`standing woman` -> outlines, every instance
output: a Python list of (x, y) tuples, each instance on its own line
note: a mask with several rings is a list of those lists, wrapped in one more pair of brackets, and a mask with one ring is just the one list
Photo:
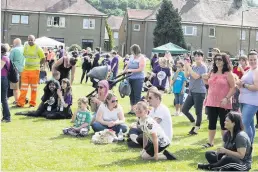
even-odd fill
[(241, 103), (240, 108), (242, 113), (242, 117), (244, 128), (250, 139), (252, 143), (254, 142), (255, 132), (254, 118), (255, 114), (258, 110), (258, 60), (258, 56), (257, 52), (253, 51), (251, 51), (248, 56), (249, 63), (250, 67), (250, 70), (245, 73), (241, 79), (237, 84), (240, 89), (239, 103), (240, 102)]
[(62, 79), (67, 78), (69, 79), (70, 78), (69, 75), (71, 70), (71, 77), (70, 81), (72, 86), (73, 81), (74, 81), (76, 65), (78, 59), (77, 59), (73, 57), (72, 57), (65, 56), (61, 58), (55, 63), (54, 64), (52, 68), (52, 72), (53, 74), (57, 71), (61, 72), (60, 73), (60, 77), (59, 81), (61, 84)]
[(3, 44), (1, 44), (1, 96), (2, 112), (3, 116), (1, 121), (4, 122), (10, 122), (10, 112), (8, 102), (7, 94), (9, 86), (8, 83), (8, 71), (10, 67), (10, 59), (7, 57), (6, 52), (7, 54), (7, 49), (5, 45)]
[[(202, 75), (207, 72), (207, 68), (203, 62), (203, 52), (199, 50), (198, 50), (193, 53), (194, 55), (195, 60), (196, 64), (191, 67), (191, 63), (187, 62), (185, 64), (185, 75), (187, 78), (190, 77), (189, 88), (189, 94), (185, 101), (184, 105), (183, 106), (182, 111), (190, 121), (191, 122), (193, 126), (189, 133), (189, 135), (196, 135), (200, 127), (202, 120), (202, 116), (203, 102), (205, 98), (206, 90), (205, 84), (202, 80)], [(191, 113), (189, 112), (190, 110), (194, 105), (195, 109), (195, 112), (197, 117), (195, 121), (195, 119)]]
[(216, 54), (214, 58), (213, 68), (211, 72), (211, 73), (203, 75), (203, 82), (209, 86), (207, 97), (205, 101), (205, 105), (207, 109), (207, 113), (209, 118), (209, 141), (207, 144), (203, 145), (205, 148), (212, 147), (214, 144), (214, 140), (216, 132), (216, 129), (217, 119), (219, 116), (220, 120), (222, 138), (226, 130), (224, 123), (226, 118), (227, 113), (232, 109), (232, 96), (234, 95), (235, 91), (235, 82), (231, 67), (230, 66), (229, 59), (228, 59), (226, 54)]
[(131, 110), (129, 113), (130, 114), (134, 114), (133, 110), (133, 106), (137, 104), (141, 99), (141, 95), (144, 79), (144, 70), (146, 65), (145, 58), (141, 53), (141, 49), (140, 49), (139, 45), (135, 44), (130, 47), (132, 55), (129, 60), (128, 64), (125, 68), (124, 72), (127, 73), (132, 73), (132, 76), (129, 77), (129, 82), (131, 86), (132, 89), (131, 90), (130, 98)]
[(92, 68), (95, 68), (93, 67), (99, 66), (99, 62), (98, 62), (100, 58), (100, 48), (96, 48), (95, 51), (95, 56), (93, 60)]
[(52, 71), (52, 67), (55, 61), (55, 59), (56, 57), (54, 52), (52, 48), (48, 50), (50, 51), (49, 52), (47, 58), (48, 63), (49, 67), (49, 70)]
[[(91, 69), (92, 64), (91, 66), (91, 60), (92, 54), (91, 54), (87, 52), (85, 53), (84, 53), (82, 58), (83, 58), (82, 70), (83, 70), (81, 78), (81, 80), (80, 84), (82, 84), (83, 81), (86, 73), (88, 73)], [(86, 74), (86, 84), (88, 80), (88, 77)]]

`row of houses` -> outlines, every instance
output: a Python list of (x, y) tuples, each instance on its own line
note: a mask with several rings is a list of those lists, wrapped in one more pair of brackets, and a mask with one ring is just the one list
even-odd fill
[[(116, 47), (121, 55), (129, 54), (131, 44), (139, 44), (143, 53), (150, 57), (153, 46), (153, 32), (156, 25), (156, 15), (161, 6), (153, 10), (142, 10), (128, 9), (123, 17), (107, 16), (93, 7), (86, 0), (50, 0), (46, 1), (30, 0), (1, 0), (1, 26), (2, 42), (11, 43), (14, 38), (19, 37), (25, 42), (27, 39), (27, 35), (34, 34), (36, 37), (47, 36), (69, 45), (76, 43), (84, 48), (89, 47), (93, 48), (98, 47), (105, 48), (109, 40), (105, 28), (105, 19), (112, 29)], [(217, 47), (234, 55), (247, 52), (251, 49), (258, 49), (258, 8), (249, 8), (245, 0), (171, 0), (175, 8), (177, 8), (182, 19), (182, 27), (187, 45), (191, 50), (202, 49), (208, 57), (212, 48)], [(243, 28), (241, 33), (241, 19), (243, 15)], [(240, 49), (240, 43), (242, 48)]]
[[(212, 48), (217, 47), (223, 51), (228, 52), (233, 55), (246, 54), (251, 49), (258, 49), (258, 8), (249, 8), (246, 0), (171, 0), (175, 8), (177, 8), (182, 20), (182, 27), (186, 43), (190, 50), (202, 49), (206, 56), (211, 56), (211, 52)], [(161, 7), (159, 7), (154, 10), (139, 10), (131, 9), (127, 10), (119, 31), (119, 43), (120, 45), (119, 50), (120, 54), (125, 54), (130, 53), (130, 46), (133, 44), (139, 44), (145, 54), (150, 58), (153, 45), (153, 32), (156, 25), (156, 15)], [(243, 13), (243, 24), (242, 35), (241, 32), (241, 20)], [(240, 49), (240, 43), (242, 48)]]

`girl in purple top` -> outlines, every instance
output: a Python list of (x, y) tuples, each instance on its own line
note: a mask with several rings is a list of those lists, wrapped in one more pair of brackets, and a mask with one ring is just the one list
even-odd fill
[(126, 56), (125, 56), (123, 61), (124, 65), (123, 69), (125, 69), (125, 67), (126, 67), (129, 60), (129, 55), (127, 53)]
[(171, 76), (171, 72), (169, 67), (167, 65), (166, 67), (167, 61), (168, 60), (164, 58), (160, 58), (159, 61), (159, 65), (154, 68), (153, 71), (153, 75), (155, 76), (153, 82), (153, 86), (157, 87), (159, 90), (164, 91), (165, 91), (167, 79), (169, 79), (169, 82), (171, 82), (170, 78)]
[(65, 104), (60, 103), (60, 99), (59, 101), (59, 105), (57, 109), (57, 112), (53, 113), (52, 114), (47, 116), (47, 119), (69, 119), (73, 116), (71, 108), (72, 102), (72, 90), (71, 85), (69, 79), (65, 78), (61, 80), (61, 83), (62, 93)]
[(241, 79), (241, 81), (237, 82), (237, 84), (240, 90), (239, 101), (241, 103), (240, 107), (242, 114), (242, 118), (245, 131), (248, 135), (252, 143), (254, 142), (255, 132), (254, 118), (255, 114), (258, 110), (258, 60), (258, 56), (257, 52), (253, 51), (251, 51), (248, 56), (249, 63), (250, 67), (249, 71), (246, 72)]
[(3, 116), (1, 121), (4, 122), (10, 122), (10, 110), (9, 110), (7, 94), (9, 86), (8, 83), (8, 71), (10, 67), (10, 61), (8, 57), (6, 56), (7, 50), (6, 46), (3, 44), (1, 44), (1, 101), (3, 112), (2, 110)]

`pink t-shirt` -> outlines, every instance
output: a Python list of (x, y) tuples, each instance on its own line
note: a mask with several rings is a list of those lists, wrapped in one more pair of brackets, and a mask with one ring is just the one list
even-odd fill
[(217, 74), (211, 73), (211, 75), (208, 81), (208, 83), (209, 87), (207, 96), (204, 104), (206, 105), (204, 106), (215, 107), (220, 107), (226, 109), (232, 109), (232, 98), (229, 100), (227, 105), (223, 107), (221, 106), (221, 102), (227, 95), (230, 89), (230, 86), (227, 78), (228, 74), (228, 72), (223, 73), (225, 74)]
[(9, 71), (10, 65), (10, 59), (6, 56), (2, 56), (1, 60), (5, 62), (5, 66), (1, 69), (1, 76), (7, 76), (8, 74), (8, 70), (7, 72), (6, 65)]

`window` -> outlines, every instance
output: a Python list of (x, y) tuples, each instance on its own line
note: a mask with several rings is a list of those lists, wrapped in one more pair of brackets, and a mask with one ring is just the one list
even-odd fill
[(12, 15), (12, 24), (28, 24), (29, 23), (28, 18), (28, 16), (26, 15)]
[(65, 17), (52, 16), (48, 16), (47, 22), (47, 26), (61, 27), (65, 27)]
[(21, 15), (21, 24), (28, 24), (28, 16), (25, 16)]
[(83, 29), (95, 29), (95, 19), (83, 19)]
[(195, 26), (184, 26), (182, 27), (184, 35), (187, 35), (190, 36), (188, 35), (195, 36), (197, 35), (197, 27)]
[(209, 28), (209, 37), (215, 37), (215, 28)]
[(212, 52), (213, 48), (209, 48), (208, 51), (208, 57), (212, 57)]
[(132, 30), (136, 31), (140, 31), (140, 25), (138, 24), (134, 24), (134, 29)]
[(258, 30), (256, 33), (256, 41), (258, 41)]
[(244, 30), (242, 30), (242, 37), (241, 34), (241, 29), (240, 31), (240, 40), (245, 40), (246, 36), (246, 31)]
[(20, 23), (20, 15), (12, 15), (12, 22), (13, 24), (17, 24)]
[(114, 32), (114, 38), (117, 39), (118, 39), (118, 32)]

